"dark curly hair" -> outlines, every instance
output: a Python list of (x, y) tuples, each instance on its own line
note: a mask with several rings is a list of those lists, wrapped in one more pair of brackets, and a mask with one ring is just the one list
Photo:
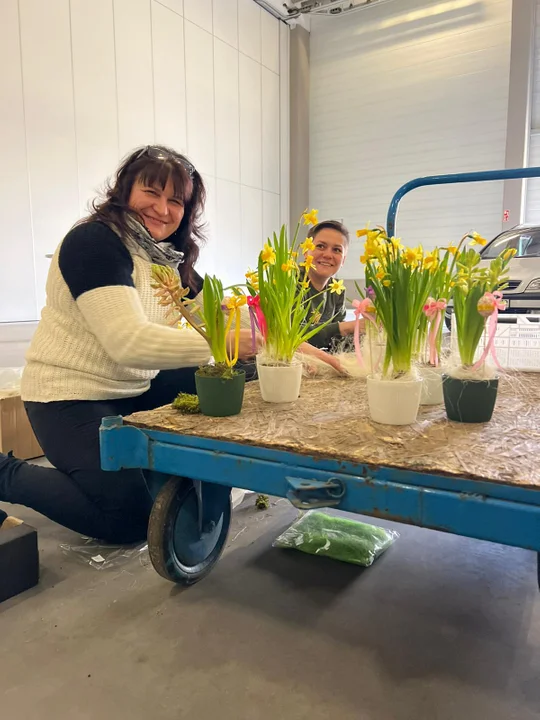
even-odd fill
[(186, 157), (165, 146), (153, 145), (137, 149), (124, 159), (113, 178), (106, 187), (102, 198), (93, 201), (91, 213), (84, 221), (100, 221), (119, 230), (121, 234), (129, 234), (126, 217), (130, 215), (142, 223), (142, 219), (128, 204), (133, 185), (138, 180), (150, 187), (158, 187), (163, 190), (170, 178), (173, 183), (175, 194), (184, 199), (184, 215), (178, 229), (167, 240), (178, 250), (184, 252), (184, 262), (178, 267), (183, 285), (197, 291), (197, 282), (194, 266), (199, 256), (201, 246), (205, 241), (202, 215), (206, 198), (206, 192), (202, 177)]

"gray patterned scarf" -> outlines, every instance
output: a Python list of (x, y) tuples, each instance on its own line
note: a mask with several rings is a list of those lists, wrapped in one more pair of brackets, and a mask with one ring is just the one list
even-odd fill
[(184, 263), (184, 253), (175, 249), (171, 243), (165, 242), (156, 242), (143, 225), (128, 215), (126, 220), (129, 231), (129, 239), (134, 243), (144, 250), (152, 262), (158, 265), (169, 266), (177, 269), (179, 264)]

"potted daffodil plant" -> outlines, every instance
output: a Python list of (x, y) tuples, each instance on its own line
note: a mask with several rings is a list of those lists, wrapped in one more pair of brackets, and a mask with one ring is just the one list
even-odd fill
[[(245, 381), (245, 371), (235, 368), (238, 358), (240, 334), (240, 310), (246, 303), (246, 296), (234, 290), (232, 296), (226, 297), (221, 281), (216, 277), (205, 275), (202, 293), (203, 302), (201, 307), (195, 301), (187, 299), (188, 290), (182, 288), (177, 274), (171, 267), (152, 265), (152, 285), (161, 305), (169, 308), (168, 313), (173, 323), (183, 326), (190, 326), (204, 337), (209, 344), (215, 364), (200, 367), (195, 374), (195, 383), (201, 412), (206, 415), (220, 417), (235, 415), (240, 413), (243, 401)], [(234, 343), (228, 341), (230, 330), (234, 330)]]
[(444, 321), (444, 316), (454, 284), (454, 276), (458, 258), (462, 248), (468, 239), (472, 245), (483, 245), (487, 241), (475, 232), (465, 234), (457, 246), (451, 245), (445, 248), (435, 248), (432, 252), (426, 253), (423, 263), (425, 268), (429, 270), (432, 275), (429, 296), (424, 306), (417, 333), (417, 348), (416, 352), (419, 372), (423, 380), (421, 400), (421, 405), (435, 405), (444, 403), (442, 383), (442, 344)]
[[(444, 399), (448, 419), (459, 422), (488, 422), (492, 417), (498, 390), (498, 380), (497, 371), (500, 367), (497, 361), (494, 342), (497, 329), (498, 313), (506, 308), (502, 294), (507, 282), (508, 264), (516, 252), (513, 248), (505, 250), (486, 267), (481, 266), (479, 254), (473, 248), (463, 248), (457, 256), (456, 269), (452, 282), (452, 296), (459, 362), (449, 367), (443, 378)], [(485, 338), (484, 348), (480, 348), (480, 341)], [(494, 364), (489, 364), (491, 358)]]
[[(310, 237), (302, 243), (298, 242), (300, 222), (290, 243), (286, 226), (282, 226), (279, 233), (268, 239), (259, 255), (257, 270), (246, 273), (249, 296), (247, 300), (250, 312), (264, 340), (263, 346), (256, 358), (261, 395), (266, 402), (292, 402), (298, 398), (302, 379), (302, 364), (295, 356), (301, 345), (314, 336), (325, 324), (313, 325), (313, 298), (307, 298), (307, 291), (310, 285), (308, 275), (313, 259), (310, 253), (314, 246)], [(314, 210), (302, 216), (305, 225), (312, 225), (317, 223), (317, 214)], [(330, 284), (329, 291), (344, 291), (338, 280)]]
[(385, 335), (384, 355), (378, 371), (372, 373), (367, 380), (368, 400), (371, 417), (375, 422), (394, 425), (410, 424), (416, 420), (420, 402), (422, 383), (415, 366), (418, 330), (433, 282), (431, 255), (425, 254), (422, 247), (405, 247), (398, 238), (390, 238), (383, 229), (365, 229), (356, 235), (366, 237), (364, 252), (361, 260), (365, 265), (365, 279), (368, 290), (365, 301), (370, 300), (370, 307), (366, 309), (368, 318), (375, 316)]

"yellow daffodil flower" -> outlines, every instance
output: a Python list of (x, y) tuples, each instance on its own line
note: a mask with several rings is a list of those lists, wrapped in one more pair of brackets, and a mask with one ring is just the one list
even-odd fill
[(308, 255), (307, 257), (306, 255), (304, 262), (300, 263), (301, 266), (305, 268), (306, 272), (310, 270), (312, 266), (314, 261), (313, 257)]
[(361, 262), (365, 263), (370, 260), (378, 257), (380, 253), (381, 248), (379, 239), (377, 233), (372, 237), (370, 232), (365, 242), (364, 249), (364, 254), (361, 258)]
[(261, 251), (261, 255), (262, 261), (268, 265), (274, 265), (276, 261), (276, 254), (274, 249), (267, 243), (266, 243)]
[(429, 270), (433, 272), (437, 269), (438, 263), (438, 259), (436, 251), (432, 251), (425, 256), (423, 262), (423, 269)]
[(338, 280), (334, 278), (331, 283), (329, 289), (331, 293), (335, 293), (339, 295), (341, 295), (345, 290), (345, 288), (343, 280)]
[(356, 230), (356, 237), (359, 238), (367, 236), (370, 231), (369, 224), (369, 222), (364, 228)]
[(309, 289), (310, 285), (310, 284), (309, 280), (306, 279), (300, 283), (301, 288), (305, 290)]
[(481, 246), (485, 246), (487, 244), (487, 240), (478, 233), (477, 232), (473, 232), (469, 234), (469, 236), (472, 240), (470, 244), (474, 246), (477, 245)]
[(303, 216), (304, 225), (309, 226), (315, 226), (318, 222), (318, 210), (312, 209), (310, 212), (306, 211)]
[(502, 257), (504, 261), (508, 261), (512, 259), (517, 253), (517, 249), (513, 248), (509, 248), (503, 253)]
[(280, 269), (284, 272), (290, 273), (291, 271), (296, 269), (296, 263), (292, 260), (288, 260), (287, 262), (282, 264)]
[(449, 245), (446, 249), (450, 254), (454, 256), (456, 255), (458, 251), (458, 247), (457, 246)]
[(245, 273), (245, 277), (249, 284), (250, 284), (254, 287), (258, 285), (258, 273), (257, 271), (247, 270), (249, 271)]
[(380, 229), (374, 229), (368, 231), (367, 235), (366, 242), (370, 244), (376, 245), (378, 246), (382, 238), (381, 237), (382, 233)]
[(300, 248), (305, 255), (308, 251), (312, 251), (315, 249), (315, 245), (312, 238), (308, 237), (304, 242), (300, 244)]
[(246, 305), (247, 301), (246, 297), (243, 295), (233, 296), (226, 298), (224, 302), (228, 310), (234, 310), (238, 309), (243, 306)]
[(422, 255), (423, 255), (421, 247), (415, 248), (405, 248), (403, 255), (403, 264), (412, 268), (416, 267), (418, 263), (422, 262)]
[(398, 251), (403, 250), (404, 248), (400, 238), (398, 238), (392, 237), (391, 239), (390, 237), (390, 242), (393, 248)]
[(360, 261), (362, 264), (366, 264), (368, 260), (368, 258), (366, 254), (364, 254), (360, 256)]
[(389, 280), (384, 280), (382, 284), (383, 284), (384, 287), (390, 287), (391, 283), (391, 281)]

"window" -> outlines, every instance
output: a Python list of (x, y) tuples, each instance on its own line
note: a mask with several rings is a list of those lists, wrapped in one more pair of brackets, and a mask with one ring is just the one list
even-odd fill
[(509, 249), (513, 249), (517, 250), (516, 257), (540, 257), (540, 228), (530, 228), (532, 229), (510, 230), (502, 233), (482, 251), (482, 259), (494, 259), (504, 250)]

